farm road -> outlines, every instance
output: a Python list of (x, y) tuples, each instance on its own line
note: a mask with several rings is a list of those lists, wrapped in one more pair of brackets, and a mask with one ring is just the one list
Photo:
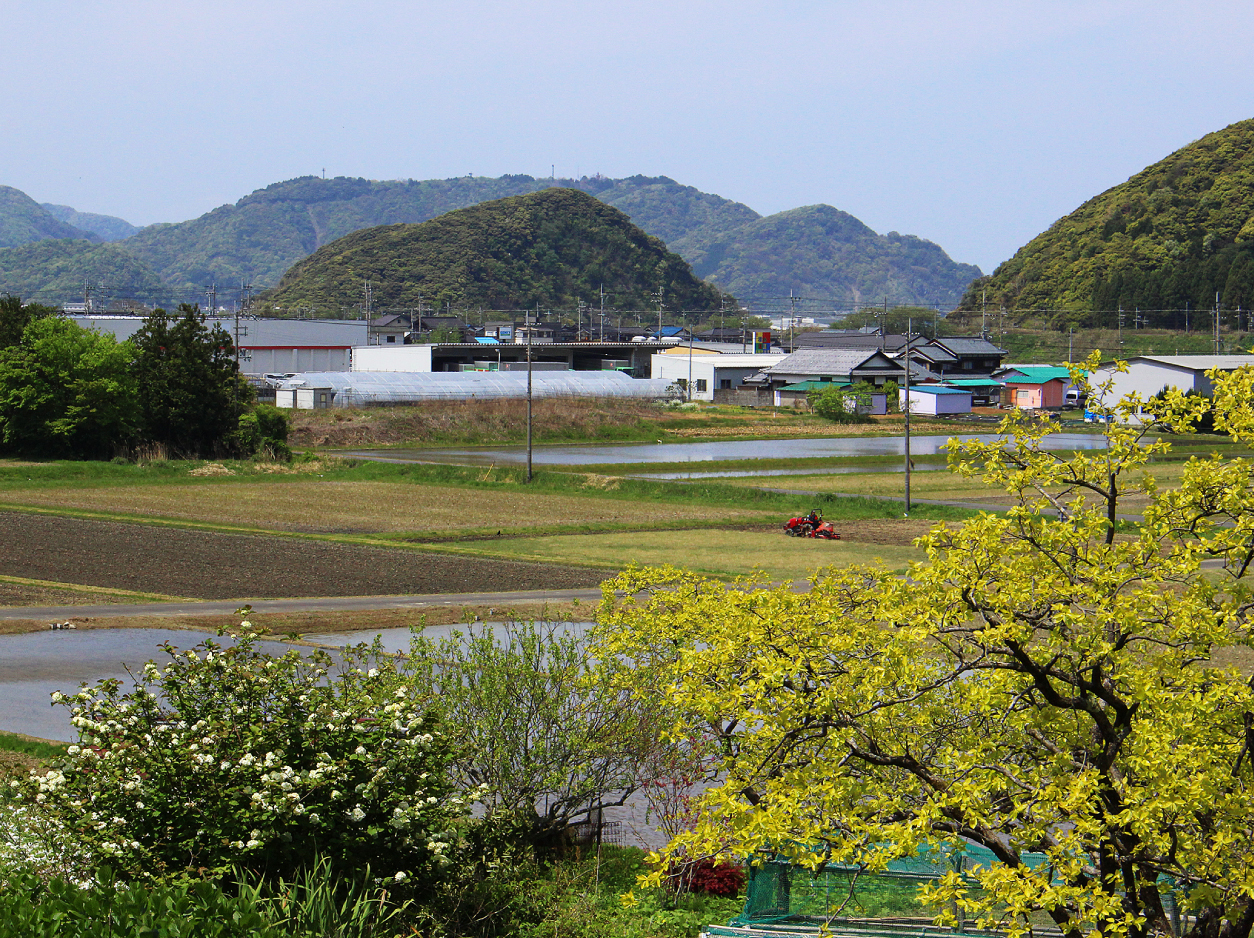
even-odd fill
[[(597, 602), (601, 597), (600, 589), (579, 589), (527, 590), (518, 591), (394, 596), (318, 597), (276, 600), (255, 600), (250, 603), (256, 613), (352, 611), (383, 609), (407, 609), (419, 611), (425, 608), (448, 605), (466, 606), (560, 603), (574, 600)], [(5, 607), (0, 609), (0, 620), (26, 620), (110, 617), (230, 615), (236, 612), (243, 600), (218, 601), (163, 602), (134, 604)]]

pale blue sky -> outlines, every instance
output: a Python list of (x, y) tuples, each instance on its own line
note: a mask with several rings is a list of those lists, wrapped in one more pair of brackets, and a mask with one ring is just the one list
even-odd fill
[(0, 149), (0, 180), (41, 200), (119, 216), (137, 224), (188, 219), (270, 183), (308, 173), (388, 179), (519, 173), (662, 175), (747, 204), (763, 214), (822, 201), (854, 214), (877, 230), (918, 234), (987, 271), (1083, 201), (1211, 130), (1254, 116), (1250, 58), (1254, 5), (1232, 0), (993, 2), (794, 0), (635, 0), (583, 2), (244, 0), (0, 0), (6, 43), (0, 79), (0, 113), (7, 139)]

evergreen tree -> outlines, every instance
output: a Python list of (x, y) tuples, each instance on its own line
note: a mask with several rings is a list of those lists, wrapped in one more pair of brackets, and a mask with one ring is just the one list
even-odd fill
[(138, 381), (142, 434), (147, 441), (168, 446), (174, 456), (209, 456), (231, 448), (231, 435), (237, 428), (244, 401), (240, 391), (232, 340), (219, 326), (209, 329), (199, 308), (180, 303), (177, 317), (171, 317), (164, 309), (155, 310), (132, 340), (136, 350), (136, 376)]

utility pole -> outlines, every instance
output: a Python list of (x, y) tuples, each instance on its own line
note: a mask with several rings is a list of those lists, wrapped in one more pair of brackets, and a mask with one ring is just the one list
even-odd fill
[(986, 290), (982, 290), (982, 324), (981, 335), (987, 338), (986, 313)]
[(910, 413), (911, 409), (910, 382), (911, 363), (910, 358), (910, 336), (912, 321), (908, 317), (908, 325), (906, 333), (905, 359), (904, 396), (904, 451), (905, 459), (904, 463), (905, 483), (905, 517), (909, 517), (911, 505), (910, 494), (911, 466)]
[(207, 289), (207, 295), (209, 299), (209, 309), (210, 317), (213, 317), (216, 313), (217, 304), (216, 301), (216, 283), (212, 283)]
[[(527, 451), (526, 482), (531, 483), (533, 475), (533, 443), (532, 426), (533, 404), (532, 363), (532, 336), (534, 325), (528, 322), (527, 335)], [(536, 309), (536, 317), (538, 318), (539, 308), (537, 300)], [(530, 319), (529, 315), (525, 318)]]
[(693, 386), (693, 337), (691, 329), (689, 334), (688, 377), (688, 383), (687, 387), (688, 393), (688, 401), (692, 402)]
[(658, 314), (659, 318), (657, 338), (659, 344), (662, 340), (663, 320), (663, 306), (664, 286), (660, 286), (657, 293), (658, 303)]
[(790, 289), (790, 336), (789, 351), (794, 351), (795, 335), (796, 313), (796, 298), (792, 289)]
[(1068, 364), (1072, 364), (1073, 345), (1074, 329), (1073, 327), (1069, 329)]
[(247, 334), (247, 327), (240, 327), (241, 311), (246, 312), (250, 308), (251, 300), (249, 292), (251, 288), (250, 284), (241, 282), (240, 293), (240, 303), (237, 307), (234, 318), (234, 352), (237, 372), (239, 371), (240, 355), (240, 337)]
[(1220, 304), (1219, 299), (1220, 295), (1218, 290), (1215, 295), (1214, 320), (1214, 354), (1217, 355), (1221, 354), (1220, 332)]
[(604, 343), (605, 300), (605, 294), (602, 282), (599, 286), (600, 306), (600, 341)]
[(371, 314), (371, 306), (372, 298), (371, 281), (365, 280), (363, 283), (364, 296), (363, 313), (367, 326), (367, 345), (370, 344)]
[(1122, 330), (1124, 323), (1124, 316), (1121, 303), (1118, 307), (1117, 319), (1118, 337), (1118, 344), (1121, 350), (1123, 345), (1122, 338)]

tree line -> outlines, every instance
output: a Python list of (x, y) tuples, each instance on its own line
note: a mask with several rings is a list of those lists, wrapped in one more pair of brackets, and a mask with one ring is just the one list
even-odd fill
[(263, 451), (286, 457), (287, 417), (275, 408), (257, 404), (254, 390), (239, 374), (232, 338), (218, 326), (210, 329), (198, 307), (181, 303), (175, 315), (157, 308), (131, 340), (119, 341), (112, 335), (85, 329), (60, 315), (57, 309), (6, 295), (0, 298), (0, 453), (16, 456), (83, 459), (126, 457), (148, 448), (176, 457), (248, 457)]

